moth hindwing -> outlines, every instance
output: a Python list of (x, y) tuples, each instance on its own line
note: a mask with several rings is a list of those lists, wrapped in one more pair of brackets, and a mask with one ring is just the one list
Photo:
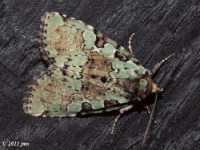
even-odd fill
[(42, 18), (42, 23), (41, 27), (42, 33), (39, 38), (41, 42), (41, 54), (42, 58), (48, 66), (47, 72), (36, 78), (36, 83), (29, 88), (28, 92), (30, 96), (26, 98), (24, 109), (26, 113), (35, 116), (67, 117), (86, 114), (107, 112), (120, 109), (132, 105), (132, 102), (136, 100), (138, 101), (142, 100), (151, 93), (158, 91), (158, 87), (151, 79), (150, 71), (145, 68), (139, 63), (137, 59), (133, 58), (130, 52), (126, 51), (122, 46), (120, 46), (114, 41), (108, 38), (101, 33), (94, 30), (92, 26), (88, 25), (81, 21), (61, 15), (56, 12), (46, 12)]

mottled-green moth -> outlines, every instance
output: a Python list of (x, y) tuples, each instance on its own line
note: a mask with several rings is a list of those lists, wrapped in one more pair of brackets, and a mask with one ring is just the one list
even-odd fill
[[(29, 96), (25, 98), (24, 108), (25, 112), (31, 115), (36, 116), (69, 117), (80, 115), (94, 114), (113, 111), (120, 111), (114, 122), (113, 129), (120, 115), (134, 107), (134, 101), (141, 101), (149, 95), (153, 93), (157, 94), (163, 90), (152, 80), (152, 73), (156, 72), (160, 65), (171, 57), (171, 55), (156, 65), (152, 72), (142, 66), (137, 59), (133, 57), (131, 45), (131, 36), (129, 40), (129, 51), (127, 51), (121, 46), (120, 46), (114, 41), (105, 36), (100, 32), (96, 31), (93, 27), (79, 20), (62, 15), (56, 12), (46, 12), (41, 19), (42, 23), (41, 28), (42, 31), (40, 35), (40, 50), (42, 58), (48, 66), (47, 70), (36, 77), (36, 84), (30, 85), (27, 91)], [(152, 115), (150, 116), (150, 123), (152, 119)]]

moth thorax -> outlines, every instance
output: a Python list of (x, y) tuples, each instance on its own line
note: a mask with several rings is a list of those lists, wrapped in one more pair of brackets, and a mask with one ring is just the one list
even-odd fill
[(150, 94), (153, 93), (157, 93), (163, 91), (163, 89), (161, 88), (155, 83), (154, 82), (149, 74), (146, 75), (141, 79), (139, 81), (138, 91), (137, 94), (140, 98), (144, 99), (145, 98)]

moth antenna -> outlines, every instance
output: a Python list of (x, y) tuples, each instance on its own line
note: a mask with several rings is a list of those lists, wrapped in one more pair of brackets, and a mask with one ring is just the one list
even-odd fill
[(156, 106), (158, 97), (158, 93), (156, 93), (155, 97), (155, 101), (151, 112), (148, 124), (144, 134), (143, 139), (141, 145), (143, 146), (146, 141), (147, 136), (152, 122), (154, 113), (155, 111)]
[(129, 36), (128, 46), (129, 52), (130, 52), (132, 56), (134, 56), (132, 46), (131, 47), (132, 43), (132, 39), (135, 34), (136, 33), (132, 33), (130, 37)]
[(157, 72), (163, 64), (175, 55), (173, 52), (172, 54), (168, 56), (155, 65), (152, 71), (152, 75), (156, 74)]

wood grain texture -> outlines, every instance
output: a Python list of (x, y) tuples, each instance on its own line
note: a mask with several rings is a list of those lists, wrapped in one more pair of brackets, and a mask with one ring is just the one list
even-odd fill
[[(0, 3), (0, 108), (0, 149), (12, 149), (1, 144), (5, 141), (21, 141), (30, 143), (30, 146), (25, 148), (33, 150), (41, 149), (46, 150), (103, 150), (130, 150), (134, 149), (163, 150), (195, 150), (200, 149), (200, 58), (200, 4), (199, 0), (177, 0), (149, 1), (143, 0), (109, 1), (103, 0), (99, 1), (95, 0), (78, 1), (66, 0), (36, 0), (32, 1), (14, 0), (2, 0)], [(81, 20), (91, 25), (111, 38), (121, 45), (127, 47), (128, 38), (133, 31), (136, 34), (134, 38), (133, 47), (135, 55), (145, 67), (151, 69), (158, 61), (173, 53), (177, 55), (160, 69), (155, 79), (165, 90), (159, 99), (156, 116), (158, 123), (151, 126), (149, 137), (144, 147), (140, 147), (140, 143), (144, 132), (148, 122), (148, 115), (143, 111), (139, 113), (134, 111), (121, 118), (118, 124), (114, 135), (110, 135), (111, 123), (115, 116), (98, 116), (83, 118), (44, 118), (28, 116), (23, 112), (22, 105), (26, 87), (31, 81), (35, 75), (46, 69), (45, 65), (41, 60), (40, 55), (36, 41), (36, 35), (39, 30), (40, 18), (47, 11), (56, 11)]]

